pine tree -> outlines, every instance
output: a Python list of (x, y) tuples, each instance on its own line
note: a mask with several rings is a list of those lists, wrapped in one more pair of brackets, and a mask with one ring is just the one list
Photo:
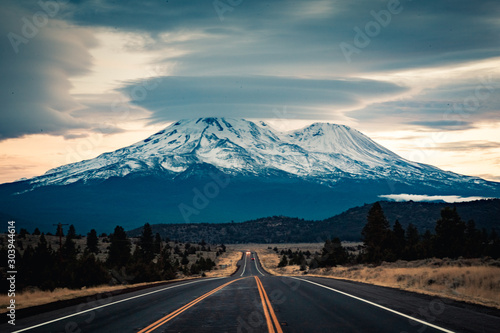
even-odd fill
[(420, 237), (418, 230), (412, 223), (410, 223), (407, 228), (405, 234), (405, 244), (406, 242), (405, 248), (403, 254), (403, 259), (408, 260), (416, 260), (418, 257), (418, 250), (417, 248), (419, 243)]
[(23, 228), (21, 228), (19, 234), (19, 238), (22, 239), (26, 238), (26, 235), (29, 235), (29, 231), (28, 233), (27, 229)]
[(477, 258), (482, 256), (482, 248), (481, 232), (476, 229), (475, 223), (472, 219), (467, 222), (465, 233), (465, 255), (470, 258)]
[(393, 251), (397, 259), (401, 259), (403, 251), (404, 250), (406, 241), (405, 240), (405, 231), (402, 226), (398, 220), (396, 220), (394, 225), (393, 228)]
[(121, 226), (116, 226), (114, 233), (110, 237), (110, 242), (108, 258), (108, 265), (115, 267), (122, 267), (126, 265), (130, 259), (131, 255), (131, 246), (130, 241), (127, 236), (124, 230)]
[(488, 255), (496, 259), (500, 257), (500, 238), (494, 228), (492, 228), (489, 237)]
[(57, 283), (55, 274), (57, 273), (55, 269), (55, 258), (54, 253), (50, 246), (49, 246), (43, 233), (42, 232), (38, 244), (33, 253), (31, 263), (26, 262), (26, 267), (29, 267), (32, 273), (30, 276), (30, 284), (38, 287), (43, 290), (52, 290), (56, 287)]
[(288, 261), (286, 255), (283, 255), (282, 259), (281, 260), (278, 265), (278, 267), (284, 267), (288, 265)]
[(324, 246), (322, 250), (322, 255), (319, 264), (320, 267), (333, 267), (344, 264), (348, 261), (348, 254), (345, 248), (341, 244), (340, 238), (335, 238), (331, 240), (327, 239)]
[(75, 228), (73, 224), (72, 223), (69, 227), (66, 237), (72, 239), (76, 239), (77, 237)]
[(365, 247), (365, 261), (378, 263), (390, 256), (391, 249), (388, 247), (390, 241), (391, 231), (389, 228), (389, 223), (386, 218), (379, 202), (374, 203), (369, 212), (367, 218), (367, 222), (362, 231), (363, 240)]
[(152, 229), (149, 223), (146, 223), (143, 228), (143, 230), (139, 240), (139, 246), (141, 247), (141, 251), (142, 259), (146, 262), (150, 262), (154, 257), (154, 241)]
[(76, 261), (76, 257), (78, 253), (75, 243), (71, 237), (66, 237), (65, 241), (62, 247), (61, 252), (62, 258), (65, 263), (71, 263), (75, 261)]
[(156, 233), (154, 243), (154, 253), (156, 254), (160, 254), (162, 249), (162, 241), (161, 237), (159, 233)]
[(446, 257), (455, 258), (464, 254), (465, 238), (465, 223), (462, 221), (455, 208), (451, 209), (447, 207), (441, 210), (441, 218), (436, 223), (435, 229), (436, 233), (435, 244), (436, 256), (441, 258)]
[(95, 229), (91, 229), (91, 230), (87, 235), (86, 243), (87, 251), (91, 253), (97, 254), (99, 253), (98, 244), (99, 240), (98, 239), (97, 234)]
[(76, 288), (81, 288), (87, 285), (87, 287), (100, 285), (108, 283), (111, 277), (108, 272), (100, 261), (96, 259), (93, 253), (85, 253), (82, 257), (77, 263), (75, 270), (75, 278), (73, 283)]

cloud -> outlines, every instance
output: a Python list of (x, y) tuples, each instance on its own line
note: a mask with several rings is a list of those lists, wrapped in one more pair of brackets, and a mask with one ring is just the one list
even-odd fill
[[(429, 131), (451, 131), (471, 129), (483, 123), (500, 123), (500, 84), (500, 72), (498, 68), (500, 64), (500, 58), (495, 61), (487, 62), (481, 70), (470, 68), (455, 71), (436, 68), (427, 70), (423, 73), (412, 74), (403, 72), (389, 82), (400, 82), (408, 87), (409, 93), (399, 97), (395, 95), (385, 101), (374, 103), (370, 103), (363, 108), (349, 112), (348, 116), (363, 123), (370, 123), (381, 129), (390, 129), (391, 126), (398, 125), (402, 128)], [(411, 75), (418, 77), (413, 80)], [(404, 76), (404, 80), (397, 79)], [(385, 79), (391, 78), (390, 74)]]
[(120, 91), (129, 93), (132, 97), (132, 102), (153, 112), (150, 118), (154, 121), (171, 121), (182, 117), (221, 116), (243, 116), (249, 118), (266, 118), (275, 117), (271, 110), (283, 106), (287, 106), (287, 116), (296, 119), (330, 119), (337, 116), (335, 110), (356, 107), (365, 101), (404, 92), (406, 88), (392, 83), (361, 79), (341, 80), (328, 80), (258, 76), (235, 77), (227, 76), (211, 76), (207, 77), (165, 77), (157, 78), (157, 82), (149, 89), (145, 88), (141, 80), (137, 83), (131, 82)]
[(440, 120), (435, 121), (413, 121), (406, 123), (412, 125), (416, 125), (425, 127), (440, 130), (463, 130), (475, 128), (471, 122), (462, 121)]
[(440, 143), (434, 147), (426, 147), (426, 149), (440, 150), (447, 151), (459, 151), (463, 152), (477, 150), (481, 150), (496, 149), (500, 148), (500, 142), (496, 142), (483, 140), (474, 140), (476, 141), (453, 142), (448, 142)]
[[(109, 27), (129, 31), (142, 31), (156, 38), (163, 32), (201, 31), (219, 36), (226, 44), (220, 43), (199, 45), (210, 52), (190, 54), (186, 62), (198, 66), (198, 59), (205, 59), (206, 68), (224, 65), (235, 68), (235, 63), (251, 66), (257, 63), (264, 65), (296, 64), (316, 71), (335, 69), (337, 74), (344, 73), (424, 67), (490, 58), (498, 55), (500, 50), (496, 32), (500, 26), (497, 19), (500, 12), (498, 2), (494, 0), (463, 1), (449, 0), (436, 1), (430, 0), (411, 1), (400, 0), (399, 13), (391, 15), (375, 34), (370, 34), (368, 45), (358, 48), (360, 52), (353, 55), (353, 63), (347, 64), (339, 45), (343, 42), (354, 45), (357, 27), (366, 34), (366, 25), (377, 20), (372, 14), (387, 10), (388, 1), (361, 0), (356, 2), (315, 0), (304, 1), (277, 0), (273, 1), (261, 0), (234, 2), (221, 18), (211, 1), (202, 0), (180, 1), (124, 1), (103, 0), (99, 1), (71, 1), (64, 12), (65, 18), (83, 26)], [(36, 7), (36, 0), (22, 2), (29, 7)], [(230, 44), (248, 46), (244, 48), (232, 48), (227, 54)], [(219, 47), (221, 52), (214, 52)]]
[[(0, 96), (3, 105), (0, 111), (0, 139), (13, 138), (29, 134), (41, 133), (63, 135), (67, 130), (92, 128), (92, 124), (86, 120), (73, 118), (68, 112), (80, 106), (70, 94), (71, 84), (68, 78), (87, 73), (91, 65), (91, 58), (88, 49), (96, 45), (95, 39), (87, 30), (70, 26), (63, 22), (45, 17), (46, 21), (40, 20), (39, 26), (34, 25), (34, 14), (20, 9), (11, 4), (7, 4), (2, 7), (0, 22), (0, 35), (12, 37), (1, 39), (0, 46), (1, 65)], [(27, 22), (31, 22), (34, 28), (30, 29)]]
[(437, 201), (443, 201), (448, 203), (463, 202), (474, 201), (486, 199), (491, 199), (493, 198), (474, 196), (476, 197), (464, 197), (452, 195), (438, 196), (421, 195), (409, 194), (393, 194), (389, 195), (380, 195), (381, 198), (399, 202), (406, 201), (424, 201), (428, 202)]
[[(38, 36), (22, 47), (26, 50), (14, 56), (8, 41), (1, 44), (3, 80), (0, 93), (5, 106), (0, 115), (0, 139), (40, 132), (70, 136), (81, 135), (67, 132), (76, 129), (91, 130), (103, 119), (116, 125), (116, 115), (108, 111), (107, 92), (94, 100), (76, 99), (70, 92), (70, 79), (90, 71), (92, 60), (89, 50), (97, 44), (91, 32), (104, 28), (135, 35), (123, 51), (141, 53), (156, 52), (150, 63), (157, 65), (176, 64), (169, 77), (159, 77), (162, 81), (158, 88), (148, 92), (145, 98), (135, 99), (131, 119), (141, 117), (156, 122), (210, 115), (226, 115), (250, 118), (269, 118), (274, 108), (287, 107), (288, 115), (296, 119), (337, 120), (353, 119), (366, 128), (370, 124), (381, 129), (405, 128), (444, 131), (474, 128), (479, 121), (500, 121), (500, 96), (497, 89), (471, 109), (469, 97), (473, 97), (478, 84), (468, 75), (434, 83), (434, 78), (446, 77), (449, 73), (439, 74), (441, 68), (467, 63), (477, 63), (498, 57), (500, 46), (498, 42), (500, 5), (494, 0), (463, 1), (401, 0), (401, 13), (391, 15), (375, 34), (370, 34), (366, 47), (357, 46), (359, 52), (352, 54), (352, 61), (348, 63), (340, 46), (341, 42), (355, 45), (358, 28), (366, 34), (367, 23), (378, 22), (373, 13), (383, 13), (387, 8), (388, 1), (329, 1), (325, 0), (297, 1), (283, 0), (269, 1), (259, 0), (236, 2), (221, 17), (210, 0), (139, 1), (80, 0), (64, 2), (55, 18), (51, 19)], [(41, 8), (38, 0), (9, 1), (1, 24), (1, 32), (19, 31), (22, 16), (30, 17)], [(406, 82), (411, 76), (376, 78), (369, 75), (406, 73), (411, 69), (427, 69), (432, 75), (428, 82)], [(124, 82), (119, 92), (124, 93), (141, 85), (137, 80)], [(499, 75), (495, 73), (492, 81), (498, 81)]]

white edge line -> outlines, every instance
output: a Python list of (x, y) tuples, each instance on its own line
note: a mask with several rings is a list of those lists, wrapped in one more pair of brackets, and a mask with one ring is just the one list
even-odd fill
[(244, 268), (242, 274), (241, 273), (240, 277), (243, 276), (244, 272), (245, 274), (246, 264), (246, 260), (247, 256), (245, 252), (244, 256), (245, 260), (244, 258)]
[[(266, 276), (258, 269), (257, 260), (254, 261), (257, 271), (263, 276)], [(256, 252), (255, 254), (255, 258), (257, 258)]]
[(128, 298), (99, 306), (89, 309), (75, 313), (62, 317), (58, 318), (45, 322), (32, 326), (25, 328), (12, 332), (13, 333), (21, 332), (33, 329), (42, 326), (55, 322), (69, 318), (75, 316), (101, 308), (127, 301), (133, 299), (160, 292), (166, 290), (187, 285), (201, 282), (205, 281), (221, 279), (223, 278), (211, 278), (207, 279), (199, 280), (178, 285), (168, 287), (157, 290), (143, 294), (138, 295)]
[(421, 323), (425, 325), (439, 330), (444, 332), (451, 333), (456, 333), (454, 332), (427, 322), (413, 317), (391, 309), (370, 301), (361, 298), (341, 291), (335, 289), (318, 283), (303, 279), (294, 277), (291, 278), (306, 282), (325, 288), (344, 295), (358, 300), (388, 311), (404, 317), (417, 322)]

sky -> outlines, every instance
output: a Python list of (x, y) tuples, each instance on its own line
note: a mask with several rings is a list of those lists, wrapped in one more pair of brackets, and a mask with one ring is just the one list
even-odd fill
[(304, 1), (282, 0), (155, 0), (137, 1), (99, 0), (59, 1), (3, 0), (0, 5), (0, 160), (0, 183), (37, 176), (54, 167), (95, 157), (141, 140), (179, 119), (212, 116), (265, 120), (280, 131), (294, 130), (318, 121), (350, 125), (405, 158), (460, 173), (500, 182), (500, 5), (499, 1), (425, 0), (312, 0)]

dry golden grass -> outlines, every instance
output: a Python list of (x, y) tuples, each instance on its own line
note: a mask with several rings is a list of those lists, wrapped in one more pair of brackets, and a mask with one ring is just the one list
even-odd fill
[(280, 257), (274, 251), (266, 249), (262, 250), (261, 250), (257, 252), (261, 264), (266, 271), (274, 275), (285, 275), (281, 272), (282, 268), (277, 267), (280, 261)]
[[(217, 269), (205, 273), (207, 277), (225, 277), (229, 276), (234, 273), (237, 269), (237, 263), (241, 258), (241, 252), (228, 249), (226, 252), (218, 256), (215, 261)], [(220, 268), (219, 269), (220, 265), (227, 265), (227, 268)]]
[[(19, 309), (63, 300), (67, 300), (79, 297), (95, 295), (96, 294), (137, 287), (140, 286), (157, 284), (162, 282), (142, 283), (130, 285), (103, 286), (73, 290), (66, 288), (58, 288), (53, 291), (43, 291), (36, 289), (20, 293), (16, 293), (16, 308)], [(229, 276), (237, 270), (236, 264), (241, 257), (241, 252), (229, 250), (216, 258), (217, 269), (209, 272), (205, 273), (207, 277), (224, 277)], [(7, 312), (6, 306), (9, 304), (10, 298), (4, 294), (0, 296), (0, 313)], [(197, 278), (195, 277), (186, 277), (182, 276), (179, 278), (171, 281), (179, 281)], [(220, 270), (219, 265), (229, 265), (225, 268)]]
[[(452, 260), (428, 259), (412, 262), (406, 262), (402, 261), (375, 267), (363, 265), (359, 265), (348, 267), (322, 268), (311, 270), (306, 273), (310, 276), (317, 276), (344, 279), (400, 289), (414, 292), (453, 299), (486, 306), (500, 308), (500, 268), (497, 261), (488, 262), (478, 259), (464, 260), (466, 259)], [(300, 275), (305, 272), (300, 271), (299, 266), (288, 266), (281, 268), (277, 267), (281, 257), (272, 250), (264, 249), (259, 254), (262, 264), (266, 270), (276, 275)]]

